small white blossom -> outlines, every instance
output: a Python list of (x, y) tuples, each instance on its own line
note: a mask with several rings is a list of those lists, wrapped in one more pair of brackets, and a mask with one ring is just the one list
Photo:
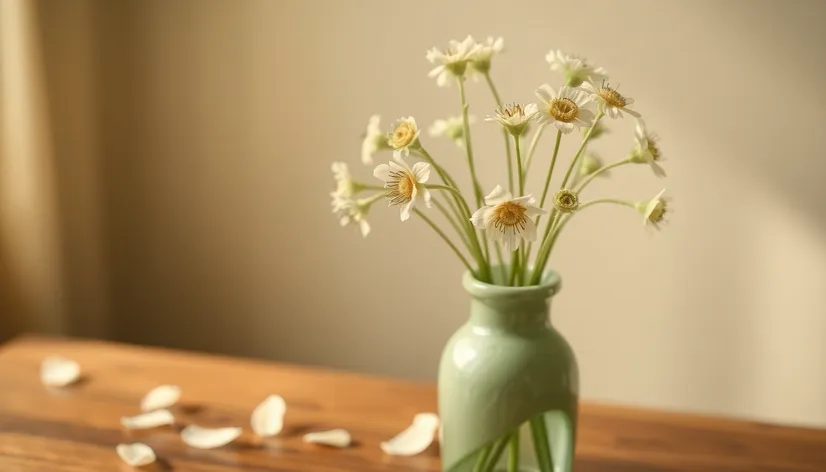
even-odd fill
[(665, 223), (665, 215), (669, 212), (670, 198), (664, 196), (665, 190), (664, 188), (652, 199), (646, 202), (636, 203), (635, 208), (644, 216), (643, 223), (646, 226), (650, 225), (659, 230), (661, 224)]
[(352, 224), (358, 224), (363, 237), (367, 237), (370, 231), (370, 226), (366, 219), (369, 209), (373, 202), (384, 195), (379, 193), (376, 196), (362, 199), (356, 199), (340, 196), (333, 194), (332, 206), (332, 210), (337, 216), (342, 227), (348, 226)]
[(411, 211), (415, 205), (419, 193), (421, 193), (427, 207), (431, 207), (431, 196), (429, 191), (423, 184), (428, 180), (431, 168), (430, 164), (423, 162), (417, 162), (411, 169), (400, 156), (396, 161), (392, 161), (387, 164), (381, 164), (375, 168), (374, 173), (375, 177), (385, 182), (384, 186), (390, 190), (387, 195), (391, 205), (401, 205), (400, 212), (401, 222), (409, 219)]
[(473, 74), (473, 79), (478, 79), (479, 75), (488, 73), (491, 67), (491, 61), (493, 56), (503, 51), (504, 47), (504, 39), (501, 37), (498, 38), (488, 37), (485, 42), (476, 43), (476, 51), (471, 55), (470, 62), (472, 70), (480, 74)]
[(361, 155), (362, 164), (368, 165), (373, 163), (373, 154), (380, 150), (389, 148), (387, 136), (380, 128), (380, 115), (372, 115), (369, 119), (364, 138), (362, 142)]
[(398, 159), (409, 156), (409, 148), (418, 144), (418, 138), (420, 133), (415, 120), (412, 116), (405, 118), (398, 119), (395, 129), (387, 137), (387, 142), (390, 147), (394, 149), (394, 157)]
[(580, 88), (562, 86), (558, 92), (547, 84), (543, 84), (535, 93), (541, 102), (538, 114), (540, 122), (551, 124), (564, 133), (570, 133), (576, 127), (591, 127), (595, 119), (595, 115), (592, 109), (593, 105), (592, 96), (586, 93)]
[(595, 67), (584, 57), (564, 53), (559, 50), (551, 50), (546, 56), (546, 60), (550, 65), (551, 70), (562, 73), (565, 81), (565, 85), (576, 87), (580, 85), (584, 82), (601, 82), (607, 79), (607, 71), (601, 67)]
[(656, 176), (661, 178), (666, 176), (664, 169), (657, 163), (662, 160), (659, 148), (656, 143), (656, 138), (647, 132), (644, 121), (638, 118), (635, 131), (635, 148), (631, 155), (631, 162), (648, 164)]
[[(430, 137), (436, 137), (444, 136), (451, 139), (460, 147), (464, 145), (464, 126), (462, 116), (452, 116), (445, 119), (439, 119), (433, 122), (433, 123), (428, 130)], [(475, 116), (471, 115), (468, 118), (468, 125), (473, 124), (476, 120)]]
[(331, 167), (337, 186), (335, 191), (331, 193), (331, 196), (350, 197), (361, 190), (361, 185), (353, 180), (346, 163), (342, 162), (333, 162)]
[(449, 86), (451, 77), (456, 77), (461, 78), (464, 76), (468, 63), (480, 47), (471, 36), (469, 36), (462, 41), (451, 40), (447, 49), (444, 51), (434, 47), (427, 51), (426, 57), (429, 62), (438, 65), (428, 73), (428, 77), (435, 77), (438, 86), (443, 87)]
[(521, 104), (513, 104), (508, 106), (503, 109), (498, 109), (495, 116), (486, 118), (486, 121), (497, 121), (512, 135), (517, 137), (525, 134), (530, 123), (535, 117), (538, 111), (536, 104), (531, 103), (523, 107)]
[(634, 98), (626, 97), (619, 93), (616, 89), (612, 88), (606, 84), (599, 86), (595, 86), (588, 82), (582, 83), (582, 88), (594, 96), (604, 110), (605, 114), (612, 118), (621, 118), (623, 111), (634, 117), (639, 118), (640, 114), (628, 107), (634, 103)]
[(535, 199), (530, 195), (514, 198), (511, 193), (504, 190), (498, 184), (491, 193), (485, 197), (485, 206), (475, 211), (471, 218), (471, 222), (476, 227), (485, 230), (488, 238), (493, 241), (499, 241), (506, 251), (515, 251), (520, 245), (522, 240), (529, 242), (536, 241), (536, 227), (532, 217), (547, 212), (535, 206)]

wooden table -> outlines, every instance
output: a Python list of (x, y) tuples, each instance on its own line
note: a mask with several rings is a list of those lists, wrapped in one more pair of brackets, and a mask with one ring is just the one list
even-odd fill
[[(334, 371), (110, 343), (23, 338), (0, 347), (0, 472), (75, 472), (131, 470), (115, 454), (117, 443), (141, 441), (153, 447), (160, 461), (144, 469), (193, 472), (224, 472), (246, 470), (261, 472), (406, 471), (439, 471), (438, 447), (434, 445), (422, 455), (411, 457), (384, 456), (377, 445), (407, 427), (415, 413), (435, 410), (435, 387), (430, 385)], [(583, 403), (576, 472), (735, 472), (826, 471), (826, 432), (706, 417), (623, 408)], [(131, 433), (120, 426), (120, 418), (138, 413), (139, 401), (148, 390), (164, 382), (181, 385), (184, 397), (174, 412), (182, 424), (195, 422), (204, 426), (245, 426), (244, 436), (231, 445), (211, 450), (190, 449), (180, 439), (175, 426)], [(288, 403), (285, 432), (274, 438), (261, 440), (248, 430), (251, 410), (269, 394), (281, 394)], [(42, 358), (58, 353), (80, 362), (84, 378), (72, 388), (50, 390), (41, 385), (38, 372)], [(306, 432), (340, 427), (350, 430), (357, 444), (341, 451), (302, 443), (301, 437)]]

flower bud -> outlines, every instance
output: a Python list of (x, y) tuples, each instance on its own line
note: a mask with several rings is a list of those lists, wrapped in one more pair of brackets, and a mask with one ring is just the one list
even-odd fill
[(579, 201), (578, 194), (572, 190), (566, 189), (561, 189), (554, 197), (554, 205), (557, 210), (562, 213), (570, 213), (576, 210), (579, 206)]

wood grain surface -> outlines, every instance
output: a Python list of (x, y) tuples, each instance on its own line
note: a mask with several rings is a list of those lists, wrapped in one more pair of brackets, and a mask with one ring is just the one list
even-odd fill
[[(155, 449), (160, 461), (140, 470), (202, 472), (256, 471), (263, 472), (307, 471), (312, 472), (439, 471), (438, 445), (415, 457), (386, 456), (378, 445), (408, 426), (416, 412), (435, 411), (436, 393), (433, 385), (311, 368), (111, 343), (22, 337), (0, 348), (0, 472), (74, 472), (134, 470), (119, 460), (114, 447), (123, 442), (143, 442)], [(785, 427), (748, 422), (583, 403), (576, 472), (826, 472), (826, 431)], [(146, 392), (163, 382), (182, 386), (182, 402), (173, 410), (180, 425), (136, 432), (124, 430), (119, 418), (139, 413), (139, 401)], [(248, 428), (251, 411), (269, 394), (281, 394), (288, 404), (285, 430), (277, 438), (259, 439)], [(177, 434), (182, 426), (193, 423), (205, 426), (244, 426), (244, 435), (234, 443), (211, 451), (187, 448)], [(81, 363), (84, 378), (72, 387), (57, 390), (44, 387), (39, 380), (39, 366), (44, 356), (61, 354)], [(306, 444), (301, 439), (303, 433), (342, 427), (352, 432), (355, 446), (342, 450)]]

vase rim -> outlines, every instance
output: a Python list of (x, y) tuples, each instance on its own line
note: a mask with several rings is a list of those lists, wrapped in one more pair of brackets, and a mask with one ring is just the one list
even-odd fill
[[(468, 293), (475, 297), (493, 298), (500, 297), (526, 297), (537, 296), (548, 297), (558, 293), (561, 287), (561, 276), (555, 271), (547, 268), (544, 272), (539, 285), (521, 286), (507, 286), (488, 283), (480, 281), (473, 275), (471, 271), (465, 271), (462, 280), (463, 286)], [(492, 267), (493, 271), (497, 267)]]

